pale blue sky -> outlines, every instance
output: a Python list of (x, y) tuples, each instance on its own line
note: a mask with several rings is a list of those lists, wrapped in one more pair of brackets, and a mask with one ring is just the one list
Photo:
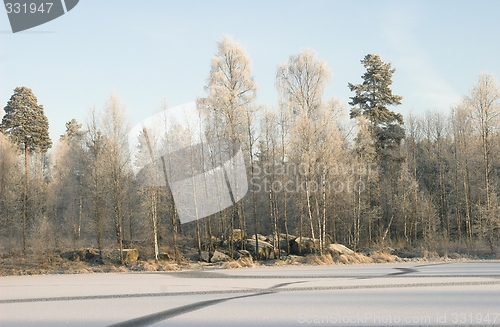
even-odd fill
[(210, 68), (210, 58), (216, 51), (216, 41), (224, 34), (230, 35), (245, 47), (253, 63), (253, 74), (259, 88), (258, 103), (276, 105), (275, 76), (276, 66), (304, 48), (313, 48), (321, 59), (326, 60), (332, 72), (332, 80), (325, 93), (325, 98), (337, 97), (346, 105), (352, 95), (347, 86), (348, 82), (359, 83), (364, 69), (359, 61), (368, 53), (377, 53), (397, 69), (393, 79), (393, 92), (404, 97), (401, 106), (393, 109), (406, 115), (412, 108), (416, 113), (431, 109), (446, 111), (464, 95), (476, 81), (478, 73), (485, 71), (500, 76), (500, 1), (317, 1), (305, 0), (289, 1), (173, 1), (82, 0), (74, 9), (60, 18), (24, 32), (11, 34), (6, 11), (0, 9), (0, 106), (4, 107), (17, 85), (31, 87), (49, 118), (51, 136), (54, 141), (65, 131), (64, 123), (74, 118), (84, 123), (90, 106), (102, 109), (111, 91), (117, 92), (126, 104), (131, 123), (137, 123), (157, 110), (161, 99), (165, 97), (171, 106), (183, 104), (204, 95), (204, 87)]

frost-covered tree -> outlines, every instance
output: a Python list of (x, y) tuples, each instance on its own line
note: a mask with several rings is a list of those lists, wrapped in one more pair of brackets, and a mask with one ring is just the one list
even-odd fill
[(109, 182), (107, 188), (107, 192), (113, 211), (113, 218), (115, 230), (116, 240), (120, 250), (122, 263), (123, 261), (123, 249), (124, 219), (127, 215), (129, 204), (128, 200), (131, 175), (131, 170), (129, 164), (128, 144), (126, 142), (129, 128), (123, 103), (117, 94), (112, 93), (106, 103), (103, 119), (103, 130), (107, 140), (105, 150), (105, 155), (107, 159), (104, 166)]
[[(252, 106), (256, 96), (257, 86), (253, 79), (250, 59), (244, 48), (229, 37), (225, 36), (217, 42), (218, 52), (212, 57), (210, 73), (207, 82), (206, 90), (208, 94), (206, 98), (199, 99), (198, 104), (207, 116), (209, 138), (226, 139), (241, 143), (249, 143), (246, 139), (248, 134), (247, 110)], [(245, 229), (243, 217), (243, 204), (241, 200), (234, 207), (233, 217), (231, 219), (231, 230), (235, 228), (235, 221), (239, 221), (239, 227)], [(231, 239), (230, 243), (232, 248), (233, 244)]]
[[(326, 215), (327, 199), (325, 187), (329, 166), (335, 159), (341, 137), (336, 121), (341, 105), (339, 101), (335, 99), (323, 102), (323, 92), (330, 79), (331, 73), (325, 61), (318, 59), (314, 51), (308, 49), (289, 57), (288, 61), (277, 67), (276, 85), (279, 96), (280, 113), (278, 121), (281, 127), (280, 139), (281, 147), (281, 161), (292, 160), (298, 165), (304, 165), (309, 168), (301, 177), (306, 185), (303, 199), (309, 221), (310, 232), (314, 243), (318, 235), (320, 250), (322, 250), (326, 235)], [(321, 185), (320, 189), (313, 194), (309, 185)], [(289, 154), (285, 150), (285, 144), (289, 144)], [(286, 192), (283, 192), (284, 204), (286, 204)]]
[(52, 145), (48, 132), (49, 124), (42, 105), (39, 105), (37, 99), (30, 88), (24, 87), (16, 87), (13, 94), (4, 109), (5, 113), (0, 128), (4, 134), (8, 136), (20, 149), (24, 151), (25, 163), (25, 178), (23, 208), (23, 252), (26, 256), (26, 234), (28, 214), (29, 176), (28, 178), (29, 168), (29, 154), (35, 151), (45, 153)]
[(109, 180), (106, 173), (106, 162), (108, 159), (106, 155), (106, 151), (108, 140), (106, 136), (102, 131), (99, 123), (97, 111), (93, 108), (90, 112), (87, 124), (88, 132), (85, 139), (86, 149), (86, 157), (87, 163), (86, 167), (88, 171), (86, 178), (88, 180), (89, 208), (91, 218), (94, 224), (97, 242), (99, 251), (102, 252), (103, 246), (103, 240), (105, 228), (105, 218), (107, 214), (106, 196), (107, 194), (106, 186), (109, 186)]
[(315, 52), (309, 49), (298, 54), (290, 56), (287, 62), (278, 66), (276, 76), (276, 81), (280, 102), (280, 106), (285, 106), (296, 115), (300, 115), (303, 111), (307, 117), (311, 117), (318, 110), (322, 103), (322, 99), (323, 91), (330, 79), (331, 73), (325, 61), (319, 60)]
[[(457, 106), (452, 109), (450, 120), (454, 143), (454, 158), (456, 172), (455, 187), (457, 194), (457, 198), (456, 205), (458, 209), (455, 210), (457, 217), (457, 231), (460, 241), (462, 237), (462, 224), (469, 247), (473, 240), (473, 216), (471, 200), (471, 156), (472, 144), (471, 135), (473, 135), (472, 117), (470, 108), (462, 101)], [(464, 215), (464, 224), (461, 223), (461, 210)], [(416, 156), (413, 154), (414, 160), (416, 163)]]
[(15, 220), (21, 213), (18, 203), (18, 196), (22, 191), (22, 174), (17, 167), (20, 164), (16, 145), (12, 144), (6, 136), (0, 133), (0, 239), (4, 242), (1, 244), (11, 251), (13, 250), (13, 242), (18, 234), (19, 226)]
[(245, 112), (247, 107), (252, 105), (256, 95), (257, 86), (253, 79), (251, 63), (250, 59), (244, 48), (227, 36), (226, 36), (217, 42), (218, 52), (212, 57), (211, 64), (211, 70), (207, 82), (206, 90), (208, 94), (206, 98), (200, 99), (199, 103), (205, 108), (209, 116), (219, 120), (218, 125), (221, 129), (222, 136), (230, 138), (237, 141), (241, 141), (245, 135)]
[(88, 161), (85, 155), (84, 138), (86, 131), (82, 130), (82, 125), (75, 119), (66, 123), (66, 130), (55, 147), (51, 154), (51, 181), (49, 185), (49, 191), (51, 195), (48, 200), (50, 221), (55, 225), (59, 226), (56, 236), (64, 242), (64, 236), (70, 236), (76, 246), (81, 240), (82, 231), (84, 224), (84, 214), (86, 199), (85, 195), (87, 187), (85, 176), (88, 175), (87, 165)]
[(491, 181), (492, 169), (492, 163), (495, 157), (493, 150), (492, 152), (493, 144), (492, 138), (500, 129), (500, 88), (497, 78), (491, 74), (482, 73), (479, 76), (477, 84), (472, 88), (470, 97), (468, 97), (464, 100), (471, 110), (472, 117), (481, 139), (483, 163), (483, 169), (485, 197), (485, 216), (488, 223), (488, 239), (491, 247), (493, 247), (493, 232), (496, 227), (493, 222), (494, 218), (492, 214), (492, 191)]

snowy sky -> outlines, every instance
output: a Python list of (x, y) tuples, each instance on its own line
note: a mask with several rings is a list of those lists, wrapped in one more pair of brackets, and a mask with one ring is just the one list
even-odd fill
[(91, 106), (102, 109), (111, 91), (117, 92), (126, 104), (131, 124), (136, 124), (156, 111), (164, 97), (172, 107), (191, 101), (203, 95), (212, 55), (216, 52), (216, 41), (224, 34), (230, 35), (245, 47), (253, 63), (253, 73), (259, 88), (258, 103), (276, 105), (275, 77), (276, 66), (286, 61), (289, 56), (307, 48), (313, 48), (321, 59), (326, 60), (333, 74), (332, 80), (325, 93), (325, 98), (337, 97), (346, 105), (352, 95), (347, 86), (347, 82), (360, 83), (364, 69), (359, 61), (368, 53), (377, 53), (397, 69), (393, 79), (393, 92), (404, 97), (401, 106), (393, 109), (406, 115), (412, 108), (416, 113), (431, 109), (446, 111), (464, 95), (476, 81), (478, 73), (485, 71), (500, 76), (500, 1), (316, 1), (312, 0), (260, 1), (245, 1), (82, 0), (74, 9), (58, 19), (24, 32), (12, 34), (5, 10), (0, 10), (0, 106), (4, 107), (17, 85), (31, 87), (49, 118), (51, 138), (55, 141), (65, 130), (64, 123), (74, 118), (83, 123)]

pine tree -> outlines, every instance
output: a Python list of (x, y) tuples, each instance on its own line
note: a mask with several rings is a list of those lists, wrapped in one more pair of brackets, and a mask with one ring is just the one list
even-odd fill
[[(375, 146), (376, 156), (380, 169), (379, 174), (383, 177), (379, 180), (378, 191), (378, 210), (382, 210), (383, 219), (379, 221), (380, 240), (384, 240), (391, 227), (394, 215), (392, 207), (396, 190), (394, 186), (398, 179), (400, 164), (403, 159), (400, 152), (400, 143), (405, 137), (405, 131), (401, 126), (404, 122), (401, 114), (391, 111), (386, 107), (401, 104), (402, 96), (394, 95), (390, 87), (395, 69), (391, 67), (391, 63), (384, 63), (378, 54), (368, 54), (361, 62), (367, 70), (362, 77), (364, 83), (360, 84), (348, 83), (349, 89), (355, 92), (355, 96), (351, 97), (351, 107), (350, 118), (365, 117), (369, 123), (369, 134), (363, 137), (372, 137), (368, 142), (373, 142)], [(361, 141), (360, 135), (357, 142)], [(387, 223), (383, 226), (383, 220)]]
[(366, 117), (372, 126), (372, 135), (376, 141), (379, 154), (387, 155), (387, 150), (398, 148), (401, 140), (405, 138), (405, 134), (404, 130), (401, 126), (403, 123), (403, 118), (401, 114), (393, 112), (386, 107), (400, 104), (403, 97), (398, 95), (393, 95), (390, 85), (392, 84), (392, 75), (396, 70), (391, 67), (391, 63), (384, 63), (378, 54), (368, 54), (361, 62), (367, 70), (362, 77), (364, 83), (360, 84), (347, 83), (350, 90), (356, 93), (351, 99), (349, 103), (352, 107), (350, 114), (350, 119), (362, 116)]
[(1, 131), (11, 139), (20, 149), (24, 151), (25, 163), (25, 179), (23, 209), (23, 253), (26, 254), (27, 205), (29, 190), (28, 176), (29, 168), (29, 153), (36, 151), (44, 153), (50, 148), (52, 144), (48, 132), (48, 120), (44, 113), (43, 106), (37, 103), (37, 99), (30, 88), (24, 87), (16, 87), (13, 94), (4, 109), (5, 113), (0, 126)]
[(348, 103), (353, 107), (350, 114), (350, 118), (355, 118), (361, 115), (365, 116), (372, 124), (388, 126), (386, 125), (396, 123), (403, 124), (403, 118), (401, 114), (397, 114), (386, 108), (388, 106), (401, 104), (402, 96), (393, 95), (390, 86), (392, 83), (392, 76), (396, 69), (391, 69), (391, 63), (384, 63), (381, 59), (379, 55), (373, 54), (368, 54), (361, 62), (367, 70), (362, 77), (364, 81), (362, 84), (357, 84), (347, 83), (350, 90), (356, 92), (355, 96), (350, 98), (352, 101)]

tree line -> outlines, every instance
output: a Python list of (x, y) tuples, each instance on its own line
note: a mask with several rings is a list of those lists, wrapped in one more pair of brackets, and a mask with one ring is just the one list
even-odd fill
[[(353, 94), (347, 108), (339, 100), (323, 94), (331, 76), (329, 66), (310, 49), (288, 57), (276, 70), (277, 107), (270, 107), (257, 104), (257, 85), (252, 75), (251, 62), (243, 47), (226, 36), (217, 42), (218, 51), (212, 58), (205, 96), (197, 99), (197, 105), (207, 138), (232, 140), (241, 145), (246, 165), (249, 191), (243, 199), (231, 207), (193, 222), (181, 225), (170, 187), (142, 185), (132, 171), (127, 136), (130, 129), (123, 102), (117, 94), (111, 94), (102, 113), (92, 108), (85, 123), (71, 120), (54, 148), (48, 134), (48, 120), (32, 91), (26, 87), (17, 87), (4, 109), (0, 130), (0, 227), (2, 252), (42, 252), (71, 247), (126, 248), (136, 243), (147, 244), (156, 259), (161, 248), (168, 247), (178, 261), (188, 245), (200, 251), (225, 240), (232, 251), (234, 230), (239, 228), (259, 242), (257, 234), (271, 235), (277, 250), (281, 239), (291, 236), (311, 238), (321, 254), (327, 244), (337, 242), (359, 249), (377, 246), (432, 249), (452, 245), (470, 249), (483, 244), (494, 250), (499, 242), (500, 205), (498, 198), (500, 185), (500, 88), (494, 74), (481, 73), (469, 93), (449, 110), (430, 110), (421, 115), (409, 114), (406, 118), (389, 108), (403, 103), (403, 97), (392, 93), (392, 75), (397, 71), (375, 54), (369, 54), (360, 61), (366, 70), (358, 83), (347, 83)], [(169, 107), (164, 99), (157, 110), (162, 111)], [(287, 245), (282, 251), (291, 252)]]

